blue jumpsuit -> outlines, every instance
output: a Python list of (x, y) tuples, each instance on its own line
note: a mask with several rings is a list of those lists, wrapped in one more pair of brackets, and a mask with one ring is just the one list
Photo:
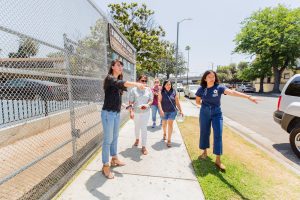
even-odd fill
[(199, 122), (200, 126), (200, 141), (199, 148), (204, 150), (210, 147), (210, 142), (209, 142), (211, 126), (213, 127), (214, 135), (214, 144), (213, 153), (216, 155), (222, 155), (222, 149), (223, 151), (222, 142), (223, 119), (221, 108), (221, 96), (227, 88), (216, 83), (213, 87), (209, 88), (200, 87), (196, 92), (196, 96), (200, 97), (202, 100), (200, 112)]

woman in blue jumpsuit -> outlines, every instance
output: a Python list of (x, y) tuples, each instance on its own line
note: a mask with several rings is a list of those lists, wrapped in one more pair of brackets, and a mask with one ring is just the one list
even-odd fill
[(212, 126), (214, 134), (214, 143), (213, 152), (216, 156), (215, 164), (220, 170), (225, 171), (225, 166), (221, 162), (220, 158), (223, 152), (222, 138), (223, 126), (223, 118), (221, 108), (221, 95), (224, 94), (238, 97), (245, 98), (257, 104), (257, 98), (252, 96), (229, 89), (224, 86), (219, 84), (219, 80), (217, 76), (216, 72), (210, 70), (205, 72), (201, 80), (201, 87), (197, 90), (196, 95), (196, 104), (201, 105), (199, 121), (200, 127), (200, 141), (199, 148), (205, 151), (198, 157), (201, 159), (207, 158), (207, 150), (210, 146), (209, 140), (211, 127)]

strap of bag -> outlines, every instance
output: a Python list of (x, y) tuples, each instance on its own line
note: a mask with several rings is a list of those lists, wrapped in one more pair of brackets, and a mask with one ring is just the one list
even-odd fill
[(173, 107), (174, 107), (175, 111), (179, 111), (178, 110), (174, 105), (169, 96), (166, 92), (165, 89), (164, 91), (168, 98)]

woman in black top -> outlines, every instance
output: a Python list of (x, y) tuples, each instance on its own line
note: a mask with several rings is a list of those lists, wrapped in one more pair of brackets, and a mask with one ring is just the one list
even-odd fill
[(101, 116), (103, 128), (103, 136), (102, 155), (102, 159), (103, 165), (102, 172), (104, 176), (110, 179), (114, 178), (114, 174), (110, 171), (109, 160), (109, 156), (112, 156), (111, 166), (121, 166), (126, 165), (118, 159), (117, 154), (117, 144), (119, 132), (120, 120), (120, 113), (122, 101), (122, 95), (124, 90), (125, 92), (127, 87), (137, 87), (141, 89), (145, 88), (144, 84), (134, 82), (122, 81), (123, 77), (122, 73), (123, 69), (123, 63), (118, 60), (114, 60), (111, 64), (108, 74), (104, 81), (104, 87), (105, 95), (104, 104), (102, 109)]

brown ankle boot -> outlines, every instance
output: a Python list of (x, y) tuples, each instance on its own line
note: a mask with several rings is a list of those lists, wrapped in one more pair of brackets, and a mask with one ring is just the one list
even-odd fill
[(114, 173), (111, 172), (110, 167), (109, 165), (103, 165), (102, 172), (103, 175), (108, 179), (113, 179), (114, 177)]
[(124, 166), (125, 164), (126, 163), (122, 162), (117, 158), (112, 158), (111, 162), (111, 166), (115, 166), (113, 167), (118, 166)]

